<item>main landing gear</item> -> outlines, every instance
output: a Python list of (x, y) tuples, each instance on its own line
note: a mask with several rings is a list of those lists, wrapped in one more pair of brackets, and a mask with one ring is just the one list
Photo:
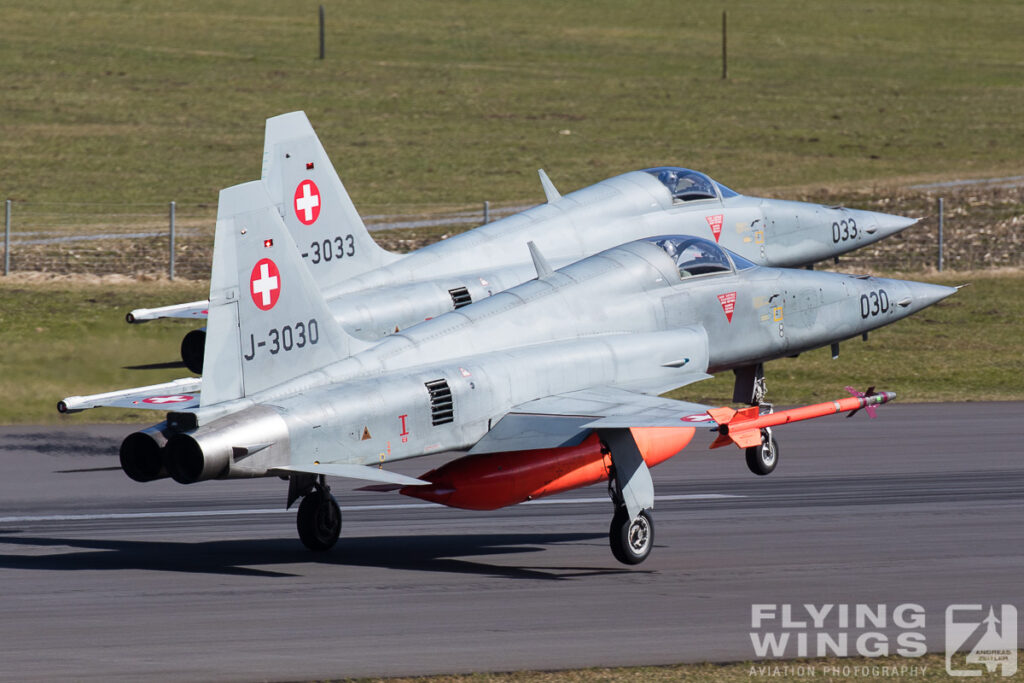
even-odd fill
[(314, 551), (325, 551), (334, 546), (340, 535), (342, 524), (342, 516), (338, 504), (326, 483), (325, 478), (321, 475), (302, 499), (297, 513), (297, 527), (300, 539), (307, 548)]
[(637, 565), (646, 560), (653, 547), (655, 528), (650, 510), (641, 510), (636, 519), (631, 519), (613, 471), (608, 484), (609, 494), (615, 506), (615, 511), (609, 527), (609, 542), (613, 556), (621, 563), (629, 565)]
[(643, 510), (636, 519), (630, 520), (625, 506), (617, 507), (611, 522), (609, 530), (609, 539), (613, 556), (620, 562), (630, 565), (637, 565), (644, 561), (650, 553), (654, 542), (654, 522), (649, 510)]

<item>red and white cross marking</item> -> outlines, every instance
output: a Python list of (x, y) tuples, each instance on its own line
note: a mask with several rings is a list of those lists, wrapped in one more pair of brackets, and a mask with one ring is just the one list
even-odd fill
[(277, 302), (280, 294), (281, 282), (279, 271), (275, 263), (270, 258), (264, 258), (257, 262), (253, 268), (250, 277), (250, 291), (254, 304), (261, 310), (266, 311), (272, 309)]
[(321, 203), (321, 196), (318, 188), (314, 181), (307, 179), (301, 182), (295, 190), (294, 199), (294, 210), (299, 221), (305, 225), (312, 225), (318, 218), (320, 213)]
[(706, 216), (706, 220), (710, 228), (717, 243), (719, 240), (722, 229), (723, 221), (723, 214), (719, 214), (713, 215)]
[(166, 404), (187, 402), (193, 400), (194, 396), (190, 395), (172, 395), (168, 396), (156, 396), (143, 399), (143, 402), (149, 404)]
[(684, 416), (679, 419), (684, 422), (699, 423), (713, 421), (712, 417), (706, 413), (699, 414)]

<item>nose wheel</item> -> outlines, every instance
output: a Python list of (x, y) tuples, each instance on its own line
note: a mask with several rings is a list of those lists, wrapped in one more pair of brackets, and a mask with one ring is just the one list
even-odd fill
[(624, 564), (635, 565), (642, 563), (650, 554), (654, 541), (654, 521), (648, 510), (642, 510), (636, 519), (630, 520), (625, 507), (618, 507), (612, 520), (609, 531), (609, 539), (612, 552), (615, 558)]
[(297, 528), (300, 539), (305, 546), (312, 551), (323, 552), (334, 546), (340, 535), (342, 524), (342, 516), (337, 502), (326, 485), (318, 484), (310, 493), (303, 498), (298, 510), (297, 519)]
[(746, 448), (746, 463), (751, 472), (760, 476), (767, 475), (774, 471), (778, 462), (779, 450), (778, 443), (772, 434), (770, 429), (763, 429), (762, 434), (762, 445)]

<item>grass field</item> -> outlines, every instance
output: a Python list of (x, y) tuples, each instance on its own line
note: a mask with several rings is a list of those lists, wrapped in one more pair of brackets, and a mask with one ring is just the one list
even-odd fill
[[(624, 668), (596, 668), (566, 671), (533, 671), (398, 678), (359, 679), (358, 683), (382, 682), (395, 683), (689, 683), (749, 683), (765, 680), (818, 680), (833, 683), (872, 680), (911, 680), (916, 682), (947, 681), (954, 680), (947, 674), (944, 655), (932, 653), (915, 659), (894, 656), (870, 658), (859, 657), (728, 663), (724, 664), (686, 664)], [(953, 659), (956, 669), (977, 668), (966, 666), (961, 660)]]
[[(1018, 26), (1024, 23), (1024, 4), (1009, 1), (919, 0), (814, 4), (793, 0), (728, 2), (730, 78), (721, 79), (720, 6), (666, 2), (372, 2), (357, 0), (327, 7), (327, 60), (317, 60), (315, 3), (220, 0), (156, 3), (128, 0), (30, 2), (6, 0), (0, 6), (5, 33), (0, 46), (0, 195), (43, 207), (67, 205), (72, 213), (113, 212), (126, 203), (152, 204), (156, 213), (173, 197), (187, 210), (212, 208), (219, 188), (259, 176), (264, 118), (297, 108), (307, 110), (361, 211), (403, 213), (475, 202), (528, 202), (541, 197), (534, 170), (543, 165), (562, 189), (574, 189), (628, 169), (665, 163), (695, 166), (745, 191), (795, 196), (823, 191), (887, 194), (885, 188), (918, 180), (1024, 174), (1024, 86)], [(14, 279), (0, 286), (0, 338), (5, 350), (1, 383), (9, 398), (0, 421), (53, 421), (52, 403), (62, 395), (161, 381), (181, 370), (124, 370), (119, 367), (174, 360), (182, 325), (170, 322), (129, 329), (120, 321), (127, 308), (204, 296), (205, 284), (38, 282)], [(772, 371), (772, 397), (781, 403), (820, 398), (845, 383), (886, 385), (907, 400), (1018, 398), (1022, 282), (1020, 274), (1004, 278), (972, 277), (977, 284), (942, 306), (873, 336), (869, 344), (849, 343), (836, 363), (823, 351), (776, 363)], [(987, 214), (1008, 234), (1019, 234), (1020, 208), (1015, 194)], [(1007, 246), (972, 224), (969, 233), (978, 243), (965, 263), (977, 264)], [(729, 398), (726, 379), (700, 388), (706, 399)]]
[[(121, 278), (92, 282), (80, 279), (41, 282), (22, 278), (0, 278), (0, 348), (4, 349), (0, 390), (6, 398), (0, 409), (0, 423), (157, 422), (162, 412), (100, 409), (68, 416), (57, 415), (54, 404), (62, 397), (150, 384), (189, 375), (184, 368), (130, 369), (137, 366), (176, 362), (181, 336), (195, 324), (176, 321), (159, 321), (128, 327), (123, 314), (133, 308), (204, 298), (206, 283), (137, 282)], [(871, 334), (867, 344), (858, 339), (842, 344), (840, 359), (832, 361), (827, 348), (803, 354), (797, 359), (784, 359), (768, 364), (770, 398), (780, 404), (825, 400), (845, 395), (843, 387), (848, 384), (896, 391), (903, 401), (1024, 400), (1020, 377), (1020, 359), (1024, 357), (1024, 272), (1002, 274), (984, 273), (923, 278), (946, 284), (973, 283), (953, 297), (913, 317)], [(731, 402), (732, 373), (723, 373), (714, 379), (679, 391), (678, 397), (718, 404)]]
[[(4, 1), (0, 6), (0, 89), (0, 196), (31, 202), (179, 203), (183, 206), (214, 203), (218, 189), (259, 176), (264, 118), (305, 108), (327, 145), (360, 208), (371, 211), (482, 201), (507, 202), (541, 197), (534, 170), (544, 166), (559, 187), (574, 189), (626, 170), (665, 163), (694, 166), (746, 191), (825, 186), (882, 186), (897, 181), (1024, 173), (1024, 87), (1019, 28), (1024, 22), (1024, 4), (1010, 0), (854, 0), (842, 3), (738, 0), (722, 3), (592, 1), (440, 2), (351, 0), (327, 6), (327, 60), (317, 60), (316, 2), (215, 0), (151, 3), (140, 0)], [(729, 78), (721, 79), (721, 8), (729, 8)]]

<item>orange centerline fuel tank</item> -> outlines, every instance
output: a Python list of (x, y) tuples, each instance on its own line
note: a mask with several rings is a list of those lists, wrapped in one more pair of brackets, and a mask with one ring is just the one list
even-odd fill
[[(419, 477), (430, 482), (432, 486), (407, 486), (398, 490), (401, 494), (453, 507), (477, 510), (491, 510), (609, 480), (611, 457), (596, 432), (592, 434), (577, 446), (548, 449), (468, 455), (448, 463)], [(693, 427), (648, 427), (629, 429), (648, 467), (652, 467), (672, 457), (688, 445), (695, 431)]]

